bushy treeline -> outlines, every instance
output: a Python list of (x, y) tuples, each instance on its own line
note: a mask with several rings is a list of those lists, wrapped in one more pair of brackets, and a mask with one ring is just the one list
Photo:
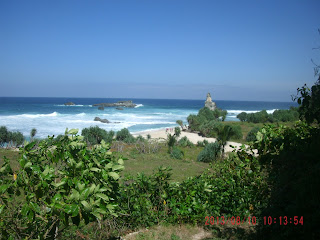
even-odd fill
[(295, 121), (299, 120), (299, 115), (298, 108), (292, 107), (288, 110), (275, 110), (272, 114), (268, 114), (266, 110), (263, 110), (259, 112), (254, 113), (250, 113), (242, 112), (236, 116), (239, 120), (243, 122), (264, 123), (284, 122), (288, 122)]
[(7, 145), (7, 147), (16, 147), (22, 145), (24, 141), (24, 137), (22, 133), (18, 131), (8, 131), (8, 130), (5, 126), (1, 126), (0, 129), (0, 147), (4, 147), (4, 145)]
[(187, 117), (188, 125), (189, 123), (189, 128), (193, 131), (200, 131), (203, 125), (211, 121), (224, 121), (226, 117), (227, 113), (227, 111), (226, 110), (216, 109), (213, 111), (206, 107), (204, 107), (200, 109), (197, 115), (191, 114)]
[(88, 145), (93, 145), (100, 144), (103, 139), (106, 143), (111, 143), (113, 140), (120, 141), (127, 143), (134, 143), (138, 139), (142, 137), (134, 138), (127, 128), (124, 128), (119, 131), (115, 133), (114, 131), (107, 131), (97, 126), (91, 126), (93, 127), (85, 128), (83, 129), (81, 134), (84, 138)]
[(213, 111), (206, 107), (200, 109), (197, 115), (189, 115), (187, 119), (189, 124), (189, 129), (193, 131), (199, 131), (202, 136), (207, 137), (216, 137), (220, 143), (221, 146), (224, 147), (227, 141), (231, 138), (238, 139), (242, 138), (243, 134), (242, 135), (241, 127), (237, 125), (233, 125), (223, 124), (222, 120), (223, 122), (228, 111), (217, 109)]

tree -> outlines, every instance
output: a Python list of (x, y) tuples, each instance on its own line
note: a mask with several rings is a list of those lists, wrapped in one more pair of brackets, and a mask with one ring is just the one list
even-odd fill
[(237, 118), (242, 122), (246, 121), (247, 119), (247, 113), (245, 112), (241, 112), (241, 113), (237, 115)]
[(183, 127), (183, 121), (181, 120), (177, 120), (176, 122), (182, 129)]
[(180, 127), (175, 127), (174, 132), (175, 130), (175, 136), (178, 137), (180, 136), (181, 132), (181, 131)]
[(7, 128), (5, 126), (1, 126), (0, 129), (0, 147), (3, 147), (6, 142), (7, 142), (8, 132)]
[(31, 140), (32, 142), (37, 132), (37, 129), (35, 128), (33, 128), (30, 133)]
[(224, 149), (227, 142), (228, 141), (229, 141), (231, 137), (236, 136), (234, 137), (239, 138), (241, 133), (242, 136), (241, 129), (239, 134), (239, 129), (229, 125), (217, 125), (217, 126), (215, 129), (215, 130), (217, 133), (217, 139), (222, 148), (222, 155), (224, 155)]

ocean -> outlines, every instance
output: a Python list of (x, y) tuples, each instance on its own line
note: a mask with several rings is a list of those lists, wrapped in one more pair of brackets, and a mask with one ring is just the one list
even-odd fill
[[(108, 131), (112, 130), (117, 131), (123, 128), (128, 128), (130, 132), (134, 133), (149, 130), (156, 130), (158, 129), (177, 126), (176, 120), (181, 120), (186, 124), (188, 115), (193, 114), (197, 114), (198, 110), (204, 106), (205, 99), (201, 100), (152, 99), (96, 98), (44, 98), (10, 97), (0, 97), (0, 126), (5, 126), (11, 131), (21, 131), (25, 137), (28, 137), (32, 128), (37, 128), (37, 138), (43, 138), (54, 135), (64, 134), (66, 128), (78, 128), (81, 132), (81, 129), (92, 126), (98, 126)], [(297, 106), (296, 102), (271, 102), (249, 101), (236, 101), (214, 100), (219, 108), (229, 111), (225, 121), (239, 121), (235, 116), (241, 112), (251, 113), (266, 109), (268, 113), (272, 113), (275, 109), (288, 109), (292, 106)], [(91, 105), (98, 103), (112, 103), (123, 100), (131, 100), (138, 105), (134, 108), (124, 108), (124, 110), (118, 110), (112, 107), (103, 109), (103, 111)], [(112, 123), (103, 123), (94, 121), (95, 116), (103, 119), (107, 119)], [(71, 106), (65, 106), (64, 103), (72, 101), (77, 105)]]

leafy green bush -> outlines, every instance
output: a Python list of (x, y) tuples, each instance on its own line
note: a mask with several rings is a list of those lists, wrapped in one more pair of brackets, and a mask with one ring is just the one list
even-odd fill
[(203, 224), (205, 216), (223, 216), (227, 217), (236, 216), (246, 216), (253, 215), (260, 210), (267, 191), (267, 186), (262, 176), (259, 163), (253, 155), (248, 154), (248, 150), (244, 149), (224, 161), (218, 161), (210, 172), (206, 172), (199, 176), (195, 177), (191, 177), (180, 183), (170, 182), (171, 173), (169, 168), (160, 167), (157, 172), (149, 176), (140, 173), (137, 177), (128, 177), (121, 188), (120, 195), (120, 201), (124, 221), (132, 227), (136, 228), (149, 226), (163, 222), (176, 224), (187, 223), (194, 223)]
[(84, 138), (88, 145), (93, 145), (100, 144), (103, 139), (106, 142), (111, 143), (114, 136), (114, 132), (112, 131), (107, 132), (107, 131), (97, 126), (92, 127), (86, 128), (83, 129), (81, 134)]
[(237, 118), (242, 122), (247, 121), (247, 113), (246, 112), (242, 112), (236, 116), (238, 117)]
[(185, 136), (183, 137), (178, 141), (178, 145), (182, 147), (192, 147), (195, 145)]
[(219, 109), (216, 109), (213, 111), (206, 107), (204, 107), (200, 109), (197, 115), (192, 114), (187, 117), (188, 125), (189, 123), (189, 128), (193, 131), (201, 131), (200, 126), (202, 126), (207, 123), (213, 121), (213, 122), (220, 121), (220, 120), (224, 121), (227, 114), (227, 111)]
[[(292, 223), (283, 228), (277, 224), (265, 225), (261, 224), (259, 228), (259, 235), (256, 239), (317, 239), (320, 234), (320, 230), (317, 223), (320, 215), (320, 211), (318, 207), (320, 196), (319, 191), (315, 190), (320, 184), (320, 167), (319, 163), (320, 155), (319, 149), (320, 143), (320, 131), (319, 127), (310, 126), (303, 122), (298, 122), (294, 127), (290, 127), (268, 125), (258, 132), (257, 137), (257, 142), (253, 145), (258, 151), (260, 161), (265, 166), (268, 173), (268, 184), (271, 189), (270, 197), (266, 198), (267, 202), (267, 206), (261, 213), (260, 218), (263, 219), (263, 216), (285, 216), (292, 219)], [(299, 220), (303, 217), (303, 225), (299, 224), (293, 224), (293, 220), (294, 216), (298, 216)]]
[(6, 127), (5, 126), (1, 126), (0, 129), (0, 147), (3, 147), (6, 143), (7, 145), (7, 147), (16, 147), (22, 145), (24, 141), (24, 137), (22, 133), (18, 131), (16, 132), (14, 132), (8, 131)]
[(134, 143), (135, 141), (135, 139), (131, 134), (127, 128), (125, 128), (121, 129), (121, 130), (117, 132), (116, 136), (116, 140), (125, 142), (126, 143)]
[(253, 142), (257, 140), (256, 137), (257, 132), (258, 132), (262, 129), (259, 127), (254, 127), (254, 129), (253, 127), (247, 135), (246, 140), (248, 142)]
[(3, 239), (54, 239), (62, 231), (72, 223), (78, 225), (82, 220), (86, 223), (102, 219), (111, 215), (116, 215), (117, 204), (119, 171), (123, 168), (123, 160), (115, 157), (113, 153), (109, 151), (109, 146), (103, 141), (91, 150), (87, 148), (82, 136), (77, 136), (77, 129), (72, 129), (62, 138), (58, 142), (41, 140), (37, 147), (35, 141), (24, 147), (19, 161), (20, 171), (13, 172), (8, 158), (0, 169), (0, 219), (6, 219), (0, 223), (0, 231)]
[(215, 143), (210, 143), (206, 145), (204, 149), (200, 152), (197, 159), (202, 162), (212, 162), (216, 160), (219, 156), (221, 152), (221, 145), (217, 142), (213, 142)]
[(3, 147), (4, 145), (7, 141), (8, 135), (8, 131), (6, 127), (5, 126), (1, 126), (0, 129), (0, 147)]
[(206, 140), (202, 140), (204, 141), (198, 141), (197, 144), (198, 147), (205, 147), (208, 143), (208, 141)]
[(175, 127), (174, 129), (176, 137), (179, 137), (181, 133), (181, 131), (180, 127)]
[(248, 113), (242, 112), (236, 116), (241, 120), (239, 121), (244, 121), (256, 123), (264, 123), (271, 122), (269, 123), (278, 122), (284, 122), (297, 121), (299, 118), (298, 108), (292, 107), (288, 110), (275, 110), (272, 114), (268, 114), (265, 109), (259, 112), (253, 113), (246, 114)]
[(182, 159), (184, 156), (184, 152), (180, 149), (176, 147), (173, 147), (171, 152), (170, 155), (172, 158), (178, 159)]

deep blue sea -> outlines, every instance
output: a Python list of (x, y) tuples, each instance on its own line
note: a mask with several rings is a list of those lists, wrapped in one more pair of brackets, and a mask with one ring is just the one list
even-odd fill
[[(117, 131), (123, 128), (128, 128), (132, 133), (137, 132), (177, 126), (176, 120), (183, 120), (186, 125), (188, 114), (197, 114), (198, 110), (204, 106), (205, 100), (180, 100), (158, 99), (146, 99), (86, 98), (42, 98), (10, 97), (0, 97), (0, 126), (5, 126), (11, 131), (21, 131), (25, 137), (29, 136), (31, 129), (37, 128), (37, 138), (43, 138), (49, 135), (54, 135), (63, 134), (66, 128), (77, 128), (80, 130), (84, 128), (97, 125), (106, 130), (112, 130)], [(238, 121), (236, 115), (243, 111), (250, 113), (259, 111), (264, 109), (271, 113), (277, 109), (288, 109), (292, 106), (298, 106), (293, 102), (269, 102), (247, 101), (216, 101), (214, 100), (219, 108), (229, 111), (225, 121)], [(107, 102), (112, 103), (122, 100), (131, 100), (138, 105), (134, 108), (124, 108), (124, 110), (117, 110), (114, 108), (105, 108), (104, 112), (91, 105), (93, 104)], [(111, 121), (109, 124), (93, 121), (96, 116)], [(63, 104), (70, 101), (74, 102), (76, 106), (66, 106)]]

